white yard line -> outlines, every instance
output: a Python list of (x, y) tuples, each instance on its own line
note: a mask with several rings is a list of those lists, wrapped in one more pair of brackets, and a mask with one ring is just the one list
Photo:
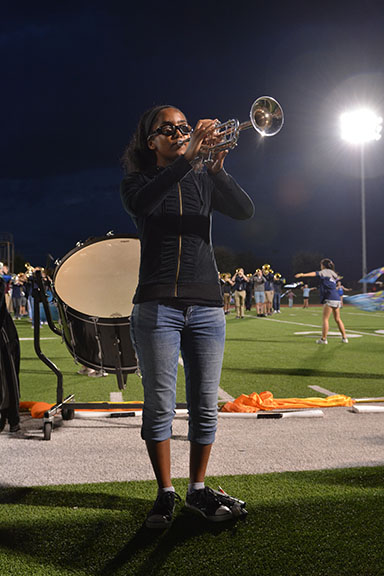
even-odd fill
[(332, 396), (338, 394), (334, 392), (333, 392), (319, 386), (315, 385), (309, 385), (311, 386), (307, 386), (310, 388), (327, 396)]
[[(279, 320), (274, 318), (253, 318), (256, 320), (263, 320), (273, 322), (289, 324), (297, 325), (301, 326), (310, 327), (316, 328), (321, 330), (322, 327), (318, 325), (308, 324), (298, 322), (290, 321)], [(354, 333), (369, 336), (384, 337), (384, 334), (372, 333), (365, 333), (367, 332), (353, 330), (346, 328), (346, 332)]]
[[(32, 341), (35, 339), (32, 337), (27, 337), (23, 338), (19, 338), (19, 341)], [(39, 338), (39, 340), (55, 340), (59, 338), (57, 337), (42, 337), (44, 338)]]
[(121, 391), (116, 391), (118, 392), (110, 392), (110, 402), (122, 403), (123, 401), (123, 396)]
[(234, 398), (224, 390), (220, 387), (218, 389), (218, 397), (219, 401), (231, 402), (234, 401)]
[(344, 307), (343, 310), (343, 315), (362, 316), (376, 317), (377, 318), (380, 313), (380, 312), (369, 313), (365, 312), (357, 312), (345, 311)]

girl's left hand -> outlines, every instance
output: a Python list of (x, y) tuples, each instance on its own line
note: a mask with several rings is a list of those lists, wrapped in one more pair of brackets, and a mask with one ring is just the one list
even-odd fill
[(222, 170), (224, 164), (224, 160), (227, 155), (229, 151), (230, 150), (222, 150), (217, 153), (214, 157), (211, 163), (207, 164), (207, 171), (213, 174), (217, 174), (220, 170)]

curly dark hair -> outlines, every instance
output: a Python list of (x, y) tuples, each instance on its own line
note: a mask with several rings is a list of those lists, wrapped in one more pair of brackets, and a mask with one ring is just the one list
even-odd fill
[(144, 112), (139, 121), (135, 132), (132, 138), (124, 152), (121, 161), (125, 174), (135, 171), (144, 171), (156, 164), (156, 155), (154, 151), (149, 149), (147, 141), (153, 125), (161, 111), (166, 108), (178, 108), (172, 105), (165, 105), (160, 105), (154, 106)]

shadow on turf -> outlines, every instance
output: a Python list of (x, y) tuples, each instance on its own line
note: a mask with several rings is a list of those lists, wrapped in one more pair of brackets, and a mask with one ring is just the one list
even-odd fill
[(187, 541), (209, 534), (215, 536), (226, 533), (233, 537), (239, 529), (237, 528), (247, 520), (237, 520), (221, 523), (212, 523), (181, 508), (170, 527), (163, 531), (147, 529), (144, 523), (127, 544), (114, 558), (109, 561), (99, 573), (100, 576), (112, 576), (122, 569), (128, 570), (130, 562), (140, 554), (150, 547), (152, 548), (145, 560), (135, 571), (135, 576), (146, 576), (157, 573), (174, 549), (180, 548)]
[[(88, 485), (86, 493), (76, 489), (54, 488), (0, 488), (0, 506), (6, 509), (0, 528), (0, 539), (3, 553), (24, 557), (24, 562), (28, 565), (29, 559), (40, 560), (46, 566), (64, 566), (74, 571), (87, 569), (89, 574), (110, 576), (120, 573), (144, 576), (157, 573), (172, 552), (188, 541), (206, 534), (216, 536), (226, 532), (230, 537), (236, 536), (239, 525), (244, 525), (243, 521), (232, 521), (219, 524), (213, 524), (178, 507), (173, 524), (166, 531), (151, 530), (137, 523), (144, 520), (152, 503), (148, 500), (103, 491), (99, 485)], [(26, 507), (23, 519), (19, 516), (22, 505)], [(15, 505), (16, 519), (11, 509)], [(62, 513), (53, 511), (62, 507)], [(51, 508), (53, 513), (47, 517)], [(135, 565), (135, 572), (130, 570)]]
[[(380, 467), (367, 467), (363, 469), (354, 465), (356, 467), (340, 470), (336, 475), (334, 471), (327, 472), (323, 470), (320, 475), (309, 472), (303, 474), (302, 478), (308, 477), (308, 481), (312, 484), (316, 484), (328, 486), (344, 486), (352, 488), (366, 489), (373, 488), (379, 488), (384, 491), (384, 482), (383, 469)], [(381, 443), (384, 444), (384, 438), (381, 438)], [(363, 462), (361, 466), (365, 466)]]
[[(0, 487), (0, 505), (22, 505), (54, 508), (61, 507), (71, 509), (81, 509), (126, 510), (137, 505), (136, 499), (132, 505), (131, 498), (107, 493), (100, 490), (100, 485), (94, 485), (95, 489), (92, 492), (92, 485), (87, 486), (88, 491), (84, 492), (77, 490), (49, 487), (45, 489), (41, 487)], [(145, 508), (145, 501), (140, 500), (144, 510)]]
[[(88, 485), (86, 494), (72, 487), (52, 489), (10, 489), (2, 493), (0, 534), (1, 550), (0, 559), (11, 567), (14, 559), (28, 568), (37, 562), (44, 567), (36, 572), (40, 575), (59, 572), (97, 576), (115, 576), (119, 575), (152, 576), (159, 574), (221, 574), (231, 576), (251, 574), (318, 576), (318, 575), (357, 576), (379, 574), (375, 569), (382, 561), (382, 502), (377, 495), (365, 493), (366, 481), (375, 485), (380, 479), (380, 470), (340, 471), (339, 485), (351, 484), (359, 489), (357, 499), (353, 490), (346, 499), (342, 490), (321, 488), (313, 494), (303, 492), (302, 474), (283, 475), (293, 480), (284, 486), (293, 490), (292, 497), (282, 500), (275, 488), (276, 501), (264, 502), (256, 496), (250, 507), (247, 520), (213, 525), (198, 517), (185, 513), (178, 506), (172, 526), (163, 532), (148, 530), (141, 525), (152, 503), (146, 498), (130, 497), (123, 483), (108, 493), (108, 486)], [(316, 481), (333, 484), (332, 471), (328, 474), (306, 473), (306, 483)], [(49, 510), (55, 506), (63, 506), (63, 510)], [(35, 573), (32, 567), (28, 573)]]
[[(314, 377), (312, 376), (327, 378), (342, 378), (349, 379), (353, 378), (355, 379), (360, 378), (362, 379), (383, 380), (383, 375), (376, 373), (364, 373), (340, 371), (332, 371), (304, 368), (281, 368), (255, 367), (254, 371), (247, 368), (235, 367), (236, 372), (243, 372), (251, 374), (280, 375), (284, 375), (308, 377)], [(226, 368), (230, 370), (230, 367)]]

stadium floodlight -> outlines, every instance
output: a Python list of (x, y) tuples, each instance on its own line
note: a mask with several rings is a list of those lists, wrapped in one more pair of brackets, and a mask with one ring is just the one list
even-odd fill
[(383, 125), (383, 118), (377, 115), (372, 111), (368, 109), (360, 109), (355, 111), (342, 114), (340, 119), (341, 125), (341, 135), (342, 139), (355, 144), (362, 144), (380, 139)]
[[(376, 115), (373, 111), (363, 108), (351, 112), (347, 112), (341, 115), (340, 119), (341, 129), (341, 138), (346, 141), (352, 144), (356, 144), (360, 146), (360, 168), (361, 190), (361, 218), (362, 240), (362, 278), (367, 274), (367, 259), (366, 236), (366, 222), (365, 199), (365, 161), (364, 154), (365, 146), (368, 142), (380, 140), (383, 123), (383, 117)], [(368, 286), (363, 283), (363, 291), (366, 292)]]

